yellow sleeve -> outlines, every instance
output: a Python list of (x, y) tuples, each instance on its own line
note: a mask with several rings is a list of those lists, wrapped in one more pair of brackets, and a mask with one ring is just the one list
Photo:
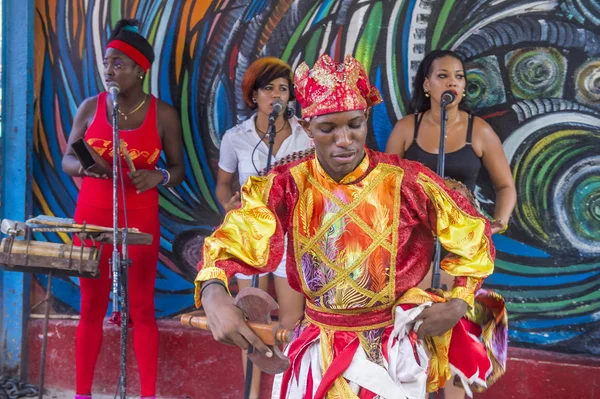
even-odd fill
[(491, 232), (489, 221), (477, 212), (473, 205), (459, 193), (440, 186), (432, 177), (419, 173), (417, 181), (424, 191), (431, 202), (435, 215), (435, 225), (431, 227), (443, 247), (451, 253), (441, 261), (441, 268), (449, 274), (456, 277), (451, 298), (461, 298), (471, 307), (473, 306), (475, 292), (481, 285), (484, 279), (493, 272), (495, 251), (491, 239)]
[(195, 303), (198, 308), (201, 304), (200, 291), (202, 282), (214, 279), (223, 281), (228, 291), (228, 279), (236, 273), (241, 273), (249, 275), (265, 272), (274, 271), (281, 260), (283, 249), (283, 233), (274, 210), (269, 208), (269, 201), (276, 203), (277, 199), (269, 198), (275, 176), (271, 174), (264, 177), (251, 176), (241, 189), (241, 207), (227, 213), (221, 226), (209, 237), (205, 238), (203, 250), (203, 258), (198, 265), (199, 272), (195, 280)]

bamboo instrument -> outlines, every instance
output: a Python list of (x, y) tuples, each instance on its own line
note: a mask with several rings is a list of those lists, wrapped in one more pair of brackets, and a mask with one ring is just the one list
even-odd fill
[[(69, 244), (65, 244), (37, 241), (30, 241), (28, 247), (27, 241), (21, 240), (11, 240), (4, 237), (0, 244), (0, 252), (25, 255), (42, 256), (57, 258), (65, 258), (80, 259), (80, 251), (83, 250), (82, 260), (97, 260), (97, 249), (94, 247), (84, 247), (72, 246)], [(11, 249), (10, 242), (12, 241), (12, 247)]]

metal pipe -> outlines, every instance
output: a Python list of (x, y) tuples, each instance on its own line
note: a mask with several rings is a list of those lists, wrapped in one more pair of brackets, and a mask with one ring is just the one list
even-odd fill
[[(54, 314), (49, 314), (48, 318), (50, 319), (57, 320), (80, 320), (80, 315), (76, 315)], [(30, 314), (30, 319), (43, 319), (46, 317), (45, 314)]]
[(48, 282), (45, 299), (46, 303), (46, 307), (44, 317), (43, 340), (42, 345), (41, 362), (40, 366), (39, 389), (39, 394), (38, 398), (43, 399), (44, 389), (45, 370), (46, 358), (48, 335), (49, 314), (50, 310), (51, 291), (52, 281), (52, 277), (53, 273), (51, 268), (48, 273)]

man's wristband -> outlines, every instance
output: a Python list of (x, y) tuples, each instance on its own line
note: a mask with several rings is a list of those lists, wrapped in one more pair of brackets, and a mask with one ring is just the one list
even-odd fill
[(204, 282), (206, 283), (202, 284), (202, 287), (200, 291), (200, 298), (202, 298), (203, 293), (206, 288), (211, 285), (216, 284), (220, 285), (221, 286), (226, 290), (225, 284), (222, 281), (218, 280), (211, 280), (213, 281)]

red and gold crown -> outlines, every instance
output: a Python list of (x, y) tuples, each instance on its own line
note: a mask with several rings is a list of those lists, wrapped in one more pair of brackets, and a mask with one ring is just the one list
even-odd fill
[(383, 101), (378, 89), (370, 83), (366, 70), (355, 58), (348, 54), (342, 63), (335, 62), (326, 54), (322, 54), (316, 62), (311, 70), (305, 62), (298, 66), (295, 73), (294, 81), (297, 100), (302, 108), (302, 117), (307, 118), (320, 115), (340, 112), (366, 109)]

